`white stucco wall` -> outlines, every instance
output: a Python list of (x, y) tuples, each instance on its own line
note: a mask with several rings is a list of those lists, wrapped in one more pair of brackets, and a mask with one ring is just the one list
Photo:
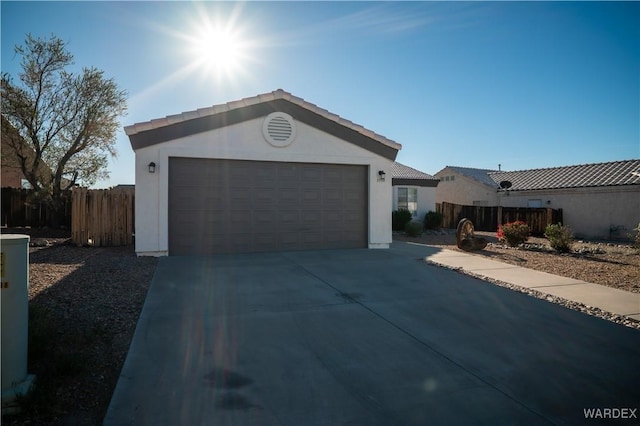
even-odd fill
[[(438, 203), (445, 202), (463, 205), (474, 205), (474, 201), (484, 203), (479, 205), (493, 206), (497, 205), (498, 199), (495, 189), (490, 188), (472, 178), (460, 174), (449, 169), (444, 169), (435, 175), (440, 181), (436, 189), (436, 199)], [(442, 179), (446, 176), (455, 176), (454, 181)]]
[[(369, 239), (368, 244), (370, 248), (388, 248), (392, 240), (391, 231), (391, 212), (388, 207), (392, 203), (391, 174), (392, 161), (296, 120), (296, 138), (289, 146), (277, 148), (271, 145), (263, 138), (262, 129), (264, 117), (241, 123), (142, 148), (136, 151), (136, 252), (140, 255), (162, 256), (168, 254), (168, 169), (169, 157), (211, 158), (267, 161), (365, 165), (369, 167)], [(156, 173), (148, 173), (149, 162), (156, 163)], [(378, 170), (386, 171), (385, 181), (378, 181)]]
[[(630, 239), (627, 235), (640, 223), (640, 186), (636, 185), (628, 186), (587, 188), (565, 189), (560, 189), (549, 191), (516, 191), (507, 193), (501, 192), (499, 201), (500, 205), (507, 207), (527, 207), (529, 200), (542, 200), (542, 206), (563, 210), (563, 223), (572, 228), (577, 238), (605, 239)], [(618, 227), (618, 232), (611, 232), (612, 227)]]
[(398, 188), (417, 188), (417, 204), (418, 202), (417, 216), (413, 219), (416, 220), (423, 221), (427, 212), (436, 210), (436, 187), (425, 187), (406, 185), (398, 185), (392, 187), (392, 210), (398, 210)]

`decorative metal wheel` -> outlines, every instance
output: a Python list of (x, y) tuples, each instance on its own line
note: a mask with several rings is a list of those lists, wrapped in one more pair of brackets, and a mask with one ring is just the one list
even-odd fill
[(472, 221), (463, 217), (458, 224), (457, 229), (456, 238), (458, 247), (462, 249), (461, 245), (464, 240), (470, 240), (474, 238), (474, 227)]
[(475, 237), (474, 232), (474, 226), (471, 220), (464, 218), (458, 223), (456, 235), (457, 245), (460, 249), (467, 251), (479, 250), (484, 249), (487, 245), (487, 240), (483, 238)]

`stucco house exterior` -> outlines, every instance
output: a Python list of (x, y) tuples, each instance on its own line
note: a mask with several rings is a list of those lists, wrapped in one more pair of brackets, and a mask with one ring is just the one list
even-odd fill
[(440, 180), (433, 176), (395, 161), (392, 167), (392, 192), (393, 210), (404, 209), (411, 211), (413, 216), (417, 220), (422, 221), (428, 211), (436, 211), (436, 188)]
[(447, 166), (434, 175), (439, 181), (436, 191), (436, 203), (446, 202), (454, 204), (482, 206), (498, 206), (498, 200), (496, 182), (488, 175), (496, 170), (451, 166)]
[(481, 205), (511, 207), (549, 207), (555, 209), (562, 209), (564, 223), (572, 228), (577, 237), (601, 239), (629, 239), (628, 234), (640, 223), (640, 159), (516, 171), (496, 171), (455, 167), (446, 167), (435, 175), (441, 179), (437, 192), (437, 202), (447, 202), (466, 205)]
[(152, 256), (362, 247), (387, 249), (391, 242), (392, 166), (401, 145), (282, 90), (124, 127), (136, 156), (135, 242), (137, 254)]

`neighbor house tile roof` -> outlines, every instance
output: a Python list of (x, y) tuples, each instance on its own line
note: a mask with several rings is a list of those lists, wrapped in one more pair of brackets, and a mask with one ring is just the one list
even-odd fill
[(244, 108), (279, 100), (284, 100), (303, 108), (380, 143), (396, 150), (401, 149), (401, 145), (358, 124), (354, 123), (339, 116), (291, 94), (281, 89), (272, 92), (266, 93), (236, 101), (216, 105), (148, 121), (137, 123), (124, 127), (125, 133), (130, 137), (139, 133), (157, 129), (181, 123), (188, 121), (230, 112)]
[(559, 167), (506, 172), (489, 172), (489, 176), (498, 186), (501, 181), (509, 181), (512, 185), (509, 190), (529, 190), (552, 189), (609, 186), (632, 185), (640, 185), (640, 160), (619, 161)]
[(437, 173), (439, 174), (445, 170), (448, 169), (452, 170), (460, 174), (471, 178), (479, 182), (493, 187), (496, 186), (495, 182), (489, 177), (489, 173), (496, 172), (496, 170), (484, 169), (473, 168), (453, 166), (446, 166), (443, 170)]
[(437, 186), (439, 179), (431, 175), (397, 162), (393, 162), (391, 174), (392, 174), (392, 185), (405, 185), (428, 186), (433, 187)]
[(413, 179), (433, 180), (437, 181), (438, 179), (431, 175), (405, 165), (398, 162), (394, 162), (392, 168), (392, 178)]

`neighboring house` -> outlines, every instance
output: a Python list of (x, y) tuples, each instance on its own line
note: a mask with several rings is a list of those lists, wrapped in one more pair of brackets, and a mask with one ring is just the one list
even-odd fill
[(495, 182), (489, 177), (489, 173), (494, 172), (494, 170), (472, 168), (451, 166), (447, 166), (434, 175), (440, 182), (437, 187), (436, 192), (436, 203), (446, 202), (454, 204), (484, 206), (497, 206), (498, 200)]
[(404, 209), (411, 211), (414, 219), (422, 221), (428, 211), (435, 211), (436, 197), (436, 188), (439, 182), (437, 178), (428, 174), (394, 161), (392, 169), (392, 190), (393, 210)]
[(18, 159), (12, 147), (22, 145), (33, 159), (33, 151), (27, 147), (24, 141), (15, 128), (2, 116), (0, 156), (1, 161), (0, 166), (0, 186), (14, 188), (30, 188), (31, 186), (28, 182), (23, 173)]
[[(444, 190), (472, 195), (465, 200), (457, 194), (438, 198), (438, 202), (445, 201), (468, 205), (481, 200), (480, 195), (484, 192), (487, 196), (487, 205), (510, 207), (549, 207), (555, 209), (563, 209), (563, 222), (572, 228), (576, 236), (583, 238), (627, 239), (629, 233), (640, 223), (640, 160), (628, 160), (611, 162), (517, 171), (487, 171), (486, 175), (488, 179), (472, 191), (465, 187), (465, 183), (472, 179), (467, 174), (465, 179), (457, 179), (463, 184), (453, 183), (457, 180), (441, 181), (437, 191)], [(464, 170), (464, 168), (447, 168), (435, 175), (446, 176), (448, 169)], [(478, 178), (477, 183), (485, 178)]]
[(391, 172), (394, 160), (401, 145), (281, 90), (125, 127), (136, 156), (136, 183), (135, 217), (136, 251), (139, 255), (172, 255), (362, 247), (388, 248), (392, 240), (391, 225), (392, 186)]

